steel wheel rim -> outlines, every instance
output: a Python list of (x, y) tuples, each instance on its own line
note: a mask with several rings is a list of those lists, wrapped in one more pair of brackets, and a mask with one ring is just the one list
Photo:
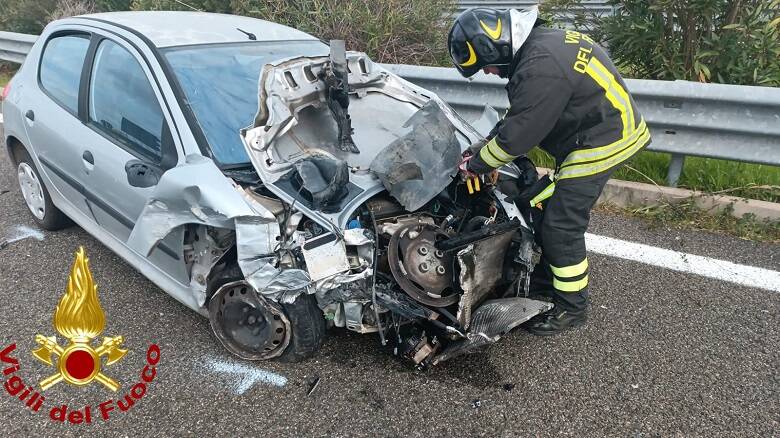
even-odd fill
[[(244, 281), (236, 281), (222, 286), (211, 298), (209, 304), (209, 317), (212, 330), (218, 339), (228, 351), (244, 359), (251, 360), (266, 360), (280, 356), (288, 346), (291, 338), (291, 326), (289, 320), (280, 307), (275, 303), (267, 300), (259, 294), (248, 284)], [(262, 330), (266, 337), (257, 339), (259, 343), (250, 346), (247, 340), (247, 333), (245, 329), (252, 329), (244, 324), (254, 325), (257, 330), (254, 334), (258, 336)], [(247, 320), (243, 320), (240, 324), (225, 324), (231, 319), (235, 319), (236, 313), (234, 308), (236, 304), (245, 309)], [(251, 316), (255, 317), (251, 322), (247, 319)]]
[(20, 188), (26, 203), (32, 214), (39, 220), (43, 220), (45, 213), (45, 196), (43, 191), (43, 187), (35, 172), (27, 162), (21, 162), (18, 167), (18, 177)]

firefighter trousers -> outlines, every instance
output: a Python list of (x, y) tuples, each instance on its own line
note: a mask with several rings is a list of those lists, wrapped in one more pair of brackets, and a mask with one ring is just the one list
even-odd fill
[(590, 218), (590, 212), (611, 175), (613, 168), (600, 174), (584, 177), (561, 179), (553, 182), (534, 199), (530, 205), (542, 206), (541, 224), (537, 229), (537, 242), (542, 246), (542, 257), (532, 276), (531, 291), (551, 294), (556, 305), (565, 310), (574, 311), (587, 309), (589, 270), (584, 234), (587, 230)]

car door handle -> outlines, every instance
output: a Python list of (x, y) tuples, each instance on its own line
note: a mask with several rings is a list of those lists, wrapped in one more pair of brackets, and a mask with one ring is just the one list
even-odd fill
[(93, 154), (89, 151), (87, 150), (83, 152), (82, 157), (84, 161), (92, 165), (94, 165), (94, 159)]
[(34, 121), (35, 119), (35, 115), (33, 111), (32, 110), (28, 110), (25, 114), (25, 117), (31, 121)]

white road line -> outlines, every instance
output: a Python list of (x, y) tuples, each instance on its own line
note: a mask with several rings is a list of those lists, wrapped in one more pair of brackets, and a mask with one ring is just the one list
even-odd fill
[(780, 293), (780, 272), (771, 270), (744, 265), (702, 256), (689, 254), (632, 242), (586, 233), (586, 243), (588, 251), (609, 256), (630, 260), (681, 272), (689, 273), (746, 286), (764, 289)]
[(0, 111), (0, 124), (1, 126), (4, 122), (3, 115)]
[(287, 382), (287, 378), (278, 374), (258, 368), (235, 362), (230, 362), (223, 360), (210, 357), (205, 359), (205, 367), (209, 370), (216, 373), (234, 375), (237, 379), (231, 384), (232, 388), (236, 394), (242, 394), (252, 387), (257, 382), (265, 383), (274, 386), (281, 387), (285, 386)]

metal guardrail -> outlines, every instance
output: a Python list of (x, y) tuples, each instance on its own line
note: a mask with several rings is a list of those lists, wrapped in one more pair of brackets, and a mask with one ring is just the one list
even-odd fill
[[(539, 1), (525, 0), (498, 0), (494, 1), (472, 0), (458, 0), (458, 11), (461, 12), (469, 8), (475, 7), (479, 7), (497, 9), (522, 9), (542, 3), (544, 0)], [(613, 10), (613, 6), (609, 5), (607, 0), (581, 0), (581, 7), (591, 12), (594, 12), (600, 15), (611, 14)]]
[[(739, 86), (719, 84), (705, 84), (683, 81), (659, 81), (626, 79), (626, 83), (651, 130), (653, 141), (648, 149), (673, 154), (667, 178), (670, 185), (676, 186), (686, 155), (780, 166), (780, 88)], [(467, 120), (474, 120), (480, 116), (486, 104), (502, 112), (507, 109), (508, 103), (502, 80), (485, 76), (480, 73), (470, 80), (461, 77), (454, 69), (403, 65), (386, 65), (389, 69), (410, 81), (434, 92), (451, 105)], [(37, 37), (33, 35), (0, 32), (0, 60), (21, 63)]]
[[(565, 28), (575, 28), (574, 22), (577, 14), (584, 13), (588, 16), (594, 16), (598, 17), (614, 15), (614, 7), (609, 4), (607, 0), (580, 0), (579, 5), (575, 6), (571, 6), (561, 13), (556, 13), (555, 26), (561, 26)], [(544, 0), (502, 0), (494, 1), (472, 0), (459, 0), (456, 10), (456, 15), (470, 8), (477, 7), (497, 9), (526, 9), (544, 2)]]
[(37, 35), (32, 35), (0, 31), (0, 60), (10, 61), (16, 63), (22, 63), (24, 59), (34, 43), (37, 39)]
[[(719, 84), (706, 84), (684, 81), (663, 81), (626, 79), (626, 83), (651, 131), (652, 141), (649, 150), (673, 154), (667, 177), (669, 185), (676, 186), (686, 155), (780, 166), (780, 88), (742, 86)], [(480, 116), (486, 104), (502, 113), (509, 107), (503, 80), (488, 77), (480, 73), (473, 80), (464, 79), (455, 69), (401, 65), (386, 65), (390, 70), (410, 81), (437, 94), (451, 105), (467, 120), (474, 120)]]

